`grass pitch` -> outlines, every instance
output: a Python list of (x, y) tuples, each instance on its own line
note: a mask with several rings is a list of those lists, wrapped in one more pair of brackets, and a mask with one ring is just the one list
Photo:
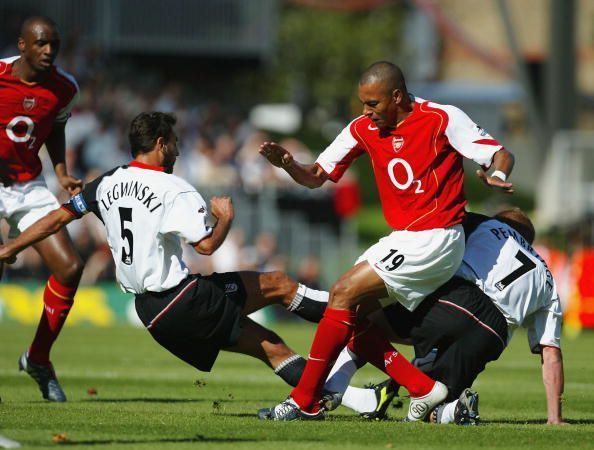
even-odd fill
[[(17, 358), (32, 338), (34, 328), (4, 323), (0, 328), (0, 434), (21, 442), (25, 448), (67, 448), (180, 449), (192, 448), (263, 449), (324, 448), (345, 450), (362, 448), (461, 449), (593, 449), (594, 443), (594, 333), (584, 333), (575, 341), (564, 340), (566, 379), (564, 414), (570, 426), (554, 427), (544, 425), (546, 413), (539, 358), (529, 353), (525, 335), (518, 334), (500, 360), (490, 365), (473, 386), (480, 392), (481, 427), (464, 427), (400, 423), (406, 409), (389, 409), (391, 421), (366, 422), (342, 406), (324, 422), (277, 423), (258, 421), (254, 413), (261, 407), (273, 405), (288, 394), (289, 388), (260, 362), (241, 355), (222, 353), (212, 373), (201, 373), (185, 365), (156, 344), (146, 331), (129, 327), (100, 328), (66, 327), (53, 352), (53, 360), (69, 401), (64, 404), (51, 404), (42, 400), (36, 386), (28, 376), (17, 372)], [(273, 326), (293, 348), (306, 356), (315, 329), (308, 324), (300, 322)], [(366, 366), (354, 379), (354, 385), (385, 379), (377, 370)]]

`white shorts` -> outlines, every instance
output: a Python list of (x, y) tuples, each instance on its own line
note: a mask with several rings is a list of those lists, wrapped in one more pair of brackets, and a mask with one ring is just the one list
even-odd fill
[(15, 237), (38, 220), (46, 215), (60, 206), (56, 198), (47, 187), (43, 176), (39, 176), (33, 180), (22, 183), (17, 183), (7, 186), (0, 184), (0, 219), (6, 219), (10, 227), (9, 238)]
[(381, 300), (382, 306), (398, 301), (406, 308), (411, 311), (415, 310), (424, 298), (450, 279), (456, 272), (462, 260), (465, 248), (465, 238), (462, 224), (446, 229), (435, 229), (423, 231), (394, 231), (389, 235), (381, 239), (366, 251), (357, 259), (357, 264), (366, 260), (384, 282), (389, 295), (388, 299)]

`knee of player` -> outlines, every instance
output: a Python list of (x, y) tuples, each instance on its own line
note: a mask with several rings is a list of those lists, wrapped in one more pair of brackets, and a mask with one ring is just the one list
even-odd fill
[(75, 255), (76, 256), (68, 260), (68, 263), (62, 265), (58, 271), (54, 275), (58, 281), (68, 285), (78, 284), (80, 280), (84, 267), (84, 264), (79, 256)]
[(352, 283), (345, 280), (338, 280), (333, 286), (330, 291), (330, 295), (328, 305), (329, 308), (344, 309), (349, 309), (357, 304), (356, 291)]

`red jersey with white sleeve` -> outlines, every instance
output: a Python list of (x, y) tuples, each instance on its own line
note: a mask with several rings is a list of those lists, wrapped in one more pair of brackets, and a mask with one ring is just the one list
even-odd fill
[(381, 130), (367, 116), (361, 116), (353, 120), (319, 156), (316, 162), (327, 174), (330, 180), (336, 182), (355, 159), (364, 153), (369, 153), (374, 171), (385, 218), (392, 229), (397, 230), (419, 231), (440, 228), (447, 228), (461, 223), (464, 217), (466, 201), (463, 190), (463, 157), (470, 158), (485, 168), (490, 166), (494, 154), (503, 146), (458, 108), (450, 105), (441, 105), (415, 97), (410, 115), (395, 128), (387, 131)]
[(12, 75), (12, 66), (19, 56), (0, 60), (0, 139), (0, 178), (6, 181), (25, 182), (36, 178), (41, 172), (42, 166), (38, 153), (56, 123), (65, 123), (78, 96), (78, 85), (72, 76), (54, 66), (45, 80), (40, 83), (28, 83)]

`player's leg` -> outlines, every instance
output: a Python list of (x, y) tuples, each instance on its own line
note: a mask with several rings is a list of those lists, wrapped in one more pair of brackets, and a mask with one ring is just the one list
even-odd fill
[[(288, 347), (277, 334), (251, 320), (246, 316), (265, 306), (277, 303), (288, 304), (298, 288), (296, 283), (289, 277), (280, 272), (261, 273), (253, 272), (231, 272), (220, 274), (214, 274), (202, 278), (198, 283), (209, 296), (213, 295), (216, 299), (216, 306), (206, 307), (211, 315), (215, 309), (221, 310), (221, 322), (230, 323), (237, 323), (229, 333), (232, 338), (232, 343), (221, 348), (225, 350), (247, 354), (261, 360), (274, 369), (275, 373), (291, 386), (296, 386), (305, 366), (305, 359)], [(202, 315), (198, 313), (199, 321)], [(223, 323), (221, 328), (226, 327)]]
[(245, 311), (246, 315), (272, 304), (282, 305), (288, 310), (309, 321), (320, 322), (328, 301), (328, 292), (311, 289), (296, 281), (283, 272), (277, 271), (261, 273), (259, 272), (244, 271), (238, 272), (247, 293)]
[(59, 334), (71, 308), (83, 268), (82, 260), (75, 250), (66, 230), (62, 229), (57, 233), (34, 245), (35, 250), (37, 251), (52, 274), (47, 282), (44, 292), (44, 308), (36, 334), (28, 353), (30, 361), (39, 364), (49, 364), (49, 356), (52, 345)]
[(477, 376), (482, 372), (488, 362), (498, 359), (504, 349), (507, 335), (507, 323), (502, 314), (486, 296), (474, 286), (460, 286), (457, 292), (462, 294), (457, 297), (452, 295), (446, 300), (452, 304), (441, 304), (445, 307), (454, 308), (462, 314), (472, 317), (472, 324), (464, 327), (464, 332), (448, 346), (438, 351), (438, 356), (432, 366), (427, 369), (428, 374), (442, 380), (448, 385), (450, 392), (448, 403), (438, 408), (432, 419), (440, 423), (477, 424), (479, 419), (478, 408), (478, 394), (469, 390)]
[(469, 390), (476, 378), (484, 369), (488, 362), (498, 359), (504, 348), (500, 339), (491, 332), (477, 325), (466, 334), (451, 345), (435, 362), (432, 368), (427, 373), (447, 383), (451, 393), (448, 397), (447, 403), (437, 408), (432, 418), (436, 423), (478, 424), (479, 419), (478, 406), (478, 395)]
[[(465, 248), (461, 226), (450, 229), (414, 233), (408, 232), (395, 232), (380, 241), (369, 249), (359, 258), (359, 262), (339, 279), (331, 289), (329, 304), (319, 325), (310, 352), (308, 363), (299, 384), (291, 393), (291, 398), (273, 409), (280, 414), (273, 414), (278, 420), (284, 420), (282, 416), (293, 418), (295, 409), (304, 414), (316, 415), (319, 409), (319, 402), (324, 383), (332, 365), (342, 349), (352, 336), (356, 325), (355, 306), (363, 302), (387, 297), (410, 304), (411, 310), (427, 295), (452, 276), (461, 260)], [(404, 376), (413, 392), (423, 392), (428, 383), (414, 371), (405, 371)], [(379, 362), (390, 346), (386, 339), (387, 345), (373, 348), (374, 355), (361, 355), (369, 361)], [(393, 369), (403, 364), (392, 348)], [(417, 401), (422, 401), (424, 395), (410, 402), (414, 407)], [(378, 341), (369, 333), (365, 333), (369, 340)]]
[[(365, 360), (346, 347), (341, 353), (330, 373), (325, 385), (324, 405), (327, 410), (333, 410), (341, 404), (361, 414), (364, 418), (380, 420), (385, 416), (385, 411), (398, 391), (399, 386), (391, 378), (381, 383), (364, 388), (360, 388), (348, 385), (356, 371), (365, 364)], [(376, 326), (393, 343), (397, 343), (411, 345), (410, 336), (410, 331), (415, 322), (417, 313), (412, 313), (404, 308), (401, 303), (394, 303), (385, 308), (373, 312), (366, 318)]]
[(285, 344), (281, 337), (274, 332), (260, 325), (247, 317), (242, 317), (240, 325), (241, 329), (241, 333), (236, 343), (232, 346), (223, 349), (232, 352), (245, 354), (253, 357), (259, 359), (272, 368), (277, 375), (287, 383), (292, 386), (296, 386), (300, 378), (305, 366), (305, 359), (295, 352)]
[(318, 326), (304, 373), (298, 385), (291, 393), (292, 398), (303, 412), (315, 414), (319, 411), (319, 403), (324, 383), (334, 362), (350, 338), (355, 327), (356, 316), (355, 307), (359, 302), (367, 298), (385, 297), (387, 293), (383, 282), (369, 266), (368, 262), (364, 261), (351, 268), (335, 283), (330, 292), (330, 302)]
[(60, 402), (66, 401), (66, 397), (57, 380), (53, 366), (50, 361), (50, 351), (62, 328), (70, 311), (84, 265), (76, 252), (65, 229), (57, 233), (36, 244), (35, 247), (52, 274), (47, 282), (43, 296), (44, 308), (33, 340), (27, 352), (23, 353), (19, 360), (19, 368), (25, 371), (36, 380), (42, 393), (43, 397), (51, 401)]
[(246, 316), (249, 295), (239, 275), (234, 272), (221, 274), (217, 273), (207, 276), (191, 275), (177, 286), (164, 292), (147, 292), (136, 295), (135, 304), (138, 316), (156, 341), (176, 356), (199, 370), (211, 371), (220, 350), (224, 350), (247, 354), (263, 361), (275, 370), (282, 379), (291, 385), (296, 385), (306, 361), (286, 345), (277, 334), (261, 326)]
[[(285, 273), (278, 271), (263, 273), (247, 271), (237, 273), (242, 282), (245, 293), (245, 303), (242, 314), (246, 316), (264, 307), (274, 304), (279, 304), (283, 305), (305, 319), (318, 322), (326, 308), (328, 294), (323, 291), (312, 290), (294, 280)], [(271, 352), (278, 353), (274, 362), (268, 362), (279, 376), (292, 386), (296, 386), (303, 372), (306, 363), (304, 358), (290, 350), (276, 334), (258, 325), (249, 320), (250, 333), (241, 333), (245, 342), (241, 345), (251, 345), (262, 351), (268, 348)]]

